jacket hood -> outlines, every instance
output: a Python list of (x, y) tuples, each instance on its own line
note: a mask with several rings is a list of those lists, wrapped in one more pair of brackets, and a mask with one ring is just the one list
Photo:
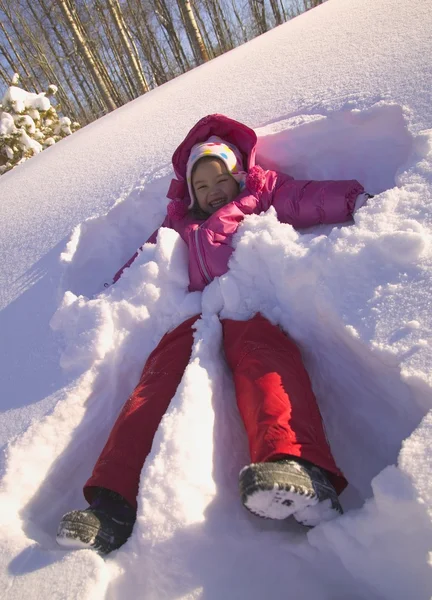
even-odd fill
[(198, 121), (175, 151), (172, 158), (172, 162), (175, 174), (177, 178), (172, 180), (167, 196), (168, 198), (181, 200), (185, 198), (189, 199), (189, 195), (186, 180), (186, 172), (189, 156), (192, 148), (195, 144), (206, 141), (210, 136), (215, 135), (236, 146), (242, 154), (244, 164), (248, 173), (255, 163), (257, 137), (254, 131), (245, 125), (239, 122), (220, 114), (213, 114), (205, 117)]

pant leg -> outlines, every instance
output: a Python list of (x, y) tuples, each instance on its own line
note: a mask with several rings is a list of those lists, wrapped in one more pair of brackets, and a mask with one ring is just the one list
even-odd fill
[(92, 501), (94, 487), (105, 487), (122, 495), (131, 505), (136, 507), (136, 499), (138, 491), (140, 475), (145, 460), (151, 449), (154, 436), (162, 418), (174, 396), (190, 358), (193, 341), (193, 325), (200, 316), (194, 316), (163, 337), (157, 347), (150, 355), (144, 367), (139, 383), (125, 404), (116, 421), (103, 450), (97, 461), (92, 474), (84, 488), (84, 495), (88, 502)]
[(295, 343), (277, 327), (273, 325), (261, 315), (257, 314), (247, 322), (228, 320), (222, 320), (225, 355), (234, 377), (238, 407), (247, 432), (252, 462), (262, 462), (271, 461), (286, 455), (290, 455), (303, 458), (328, 471), (332, 482), (338, 492), (342, 491), (347, 483), (334, 461), (325, 434), (321, 417), (308, 375), (304, 367), (300, 353)]

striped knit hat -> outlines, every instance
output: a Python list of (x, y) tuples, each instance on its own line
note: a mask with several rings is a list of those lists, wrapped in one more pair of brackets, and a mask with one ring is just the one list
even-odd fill
[(194, 197), (192, 182), (192, 171), (194, 166), (201, 158), (211, 156), (222, 160), (226, 166), (229, 172), (239, 185), (240, 191), (244, 190), (247, 173), (244, 170), (243, 160), (241, 154), (236, 146), (228, 143), (216, 136), (211, 136), (207, 141), (196, 144), (192, 148), (187, 165), (186, 175), (189, 194), (191, 200), (188, 208), (191, 209), (194, 203)]

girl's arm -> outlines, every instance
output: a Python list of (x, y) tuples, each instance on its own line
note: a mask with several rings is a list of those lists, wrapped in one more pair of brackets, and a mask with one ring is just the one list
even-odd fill
[(272, 190), (269, 194), (263, 193), (262, 202), (266, 208), (273, 205), (281, 222), (288, 223), (297, 228), (305, 228), (320, 224), (332, 224), (345, 222), (351, 219), (356, 207), (356, 201), (360, 195), (364, 194), (364, 187), (355, 180), (327, 181), (307, 181), (295, 180), (285, 174), (273, 172), (267, 176), (276, 179), (272, 182), (268, 182), (267, 188)]
[(221, 275), (227, 271), (229, 259), (233, 251), (232, 238), (246, 215), (264, 211), (273, 205), (281, 222), (292, 224), (295, 228), (304, 228), (323, 223), (337, 223), (346, 221), (351, 219), (356, 206), (356, 200), (364, 191), (362, 186), (356, 181), (295, 181), (289, 176), (271, 171), (264, 173), (261, 169), (263, 176), (255, 178), (262, 183), (255, 194), (245, 192), (236, 200), (218, 210), (199, 226), (191, 230), (187, 241), (189, 249), (189, 262), (190, 290), (202, 290), (213, 278)]

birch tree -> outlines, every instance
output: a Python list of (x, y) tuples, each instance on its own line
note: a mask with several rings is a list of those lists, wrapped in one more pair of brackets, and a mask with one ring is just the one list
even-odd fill
[(260, 34), (265, 33), (268, 29), (265, 7), (265, 0), (249, 0), (251, 10), (255, 23), (259, 35)]
[(165, 0), (152, 0), (156, 16), (165, 34), (165, 38), (182, 72), (184, 72), (190, 68), (190, 64), (178, 37), (172, 16), (166, 4)]
[(129, 22), (129, 29), (140, 48), (147, 61), (154, 82), (159, 85), (171, 79), (175, 74), (169, 61), (165, 50), (158, 40), (151, 22), (151, 13), (148, 6), (144, 7), (141, 0), (126, 0), (126, 5), (128, 10)]
[(110, 13), (118, 33), (125, 53), (136, 81), (136, 88), (140, 94), (149, 91), (148, 83), (147, 82), (140, 63), (137, 51), (129, 32), (122, 13), (118, 0), (106, 0)]
[(117, 107), (107, 88), (94, 56), (73, 15), (66, 0), (57, 0), (57, 4), (61, 10), (65, 20), (68, 25), (77, 45), (78, 50), (101, 95), (106, 106), (109, 111), (113, 110)]
[(270, 4), (273, 14), (275, 20), (275, 24), (278, 25), (282, 24), (283, 20), (282, 18), (282, 14), (279, 5), (278, 0), (270, 0)]
[(179, 9), (183, 20), (194, 55), (197, 63), (199, 64), (208, 61), (209, 59), (200, 31), (195, 19), (190, 0), (177, 0)]
[(50, 82), (56, 85), (60, 102), (68, 112), (83, 123), (87, 123), (158, 85), (236, 46), (305, 11), (322, 4), (323, 0), (214, 0), (0, 0), (0, 82), (7, 86), (13, 72), (19, 72), (25, 88), (32, 91), (46, 88)]

